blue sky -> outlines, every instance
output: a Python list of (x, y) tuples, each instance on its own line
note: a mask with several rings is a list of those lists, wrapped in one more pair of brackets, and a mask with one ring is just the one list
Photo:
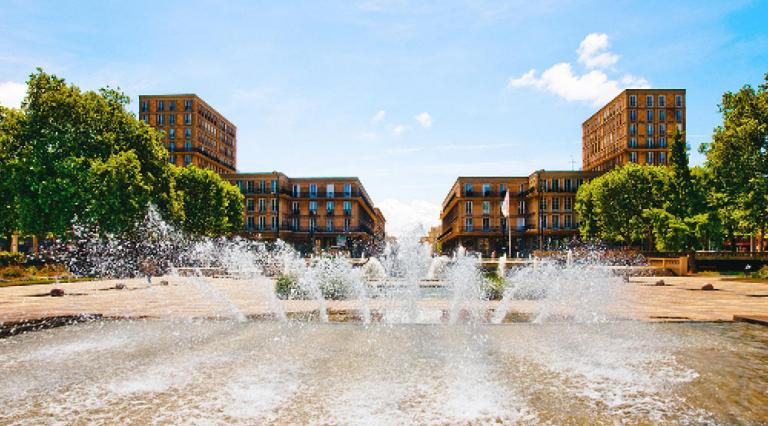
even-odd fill
[[(527, 175), (536, 169), (568, 169), (581, 164), (580, 126), (602, 100), (626, 86), (687, 88), (689, 141), (694, 149), (707, 140), (719, 120), (716, 106), (723, 91), (758, 83), (768, 68), (768, 1), (642, 1), (435, 1), (437, 2), (385, 1), (307, 2), (92, 1), (74, 2), (0, 1), (0, 103), (14, 105), (26, 76), (39, 66), (87, 89), (117, 85), (134, 99), (133, 112), (138, 94), (195, 92), (238, 125), (238, 168), (243, 171), (282, 171), (292, 176), (359, 175), (375, 202), (382, 207), (394, 232), (401, 230), (410, 222), (436, 222), (440, 203), (457, 175)], [(703, 161), (700, 155), (692, 153), (694, 163)]]

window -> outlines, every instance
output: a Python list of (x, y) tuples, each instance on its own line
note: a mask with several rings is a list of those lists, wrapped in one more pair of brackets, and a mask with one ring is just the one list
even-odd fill
[(472, 231), (473, 229), (473, 220), (471, 217), (467, 217), (466, 219), (465, 217), (465, 230), (468, 231)]
[(572, 224), (572, 216), (570, 215), (565, 215), (564, 218), (564, 226), (566, 229), (570, 229), (573, 227)]
[(352, 185), (348, 183), (347, 183), (345, 184), (344, 185), (344, 197), (351, 197), (352, 195)]
[(164, 110), (164, 102), (163, 100), (159, 100), (156, 102), (157, 108), (157, 112), (163, 112)]
[(314, 232), (316, 229), (316, 218), (312, 217), (310, 217), (309, 222), (309, 230), (310, 232)]
[(273, 194), (277, 193), (277, 180), (272, 180), (270, 183), (271, 193)]
[(191, 125), (192, 119), (192, 115), (190, 114), (184, 114), (184, 124), (187, 125)]
[(247, 181), (247, 192), (249, 193), (253, 193), (254, 191), (254, 183), (252, 180), (248, 180), (250, 181)]
[(271, 211), (273, 212), (277, 212), (278, 210), (278, 200), (277, 198), (273, 198), (271, 201)]
[(659, 135), (666, 135), (667, 131), (666, 126), (666, 124), (659, 124)]
[(170, 100), (169, 103), (169, 111), (171, 112), (175, 112), (176, 110), (176, 101), (174, 100)]
[(158, 114), (156, 118), (156, 121), (157, 125), (164, 125), (164, 115), (160, 114)]
[(646, 164), (654, 164), (654, 153), (652, 152), (647, 152), (646, 155)]
[(315, 201), (310, 201), (309, 206), (309, 210), (310, 214), (314, 214), (313, 215), (317, 213), (317, 202)]
[(141, 101), (141, 112), (146, 112), (149, 110), (148, 101)]
[(329, 219), (331, 218), (327, 219), (326, 220), (326, 230), (329, 231), (333, 231), (333, 219)]
[(333, 198), (334, 196), (334, 184), (327, 184), (326, 187), (326, 191), (327, 197)]
[(547, 208), (547, 199), (542, 197), (540, 201), (540, 210), (546, 210)]
[(489, 231), (490, 229), (490, 218), (486, 217), (484, 217), (482, 221), (483, 230), (485, 231)]
[(254, 220), (253, 216), (247, 216), (246, 221), (246, 228), (247, 230), (252, 231), (254, 228)]
[(675, 119), (677, 123), (681, 123), (682, 121), (682, 111), (680, 110), (676, 110), (675, 113)]
[(552, 225), (553, 229), (559, 229), (560, 225), (560, 216), (558, 215), (553, 215), (552, 218)]
[(637, 152), (630, 152), (630, 154), (629, 159), (631, 163), (636, 163), (638, 162), (637, 157)]
[(276, 216), (272, 216), (271, 219), (271, 229), (273, 230), (277, 230), (278, 228), (278, 219)]
[(682, 99), (682, 95), (676, 95), (675, 98), (675, 106), (678, 107), (682, 107), (683, 100)]
[(264, 198), (260, 198), (258, 201), (259, 207), (259, 212), (262, 213), (266, 212), (266, 201)]
[(665, 107), (665, 97), (664, 95), (660, 95), (658, 99), (658, 106), (661, 107)]
[(351, 215), (352, 206), (350, 205), (353, 204), (349, 201), (344, 201), (343, 204), (343, 211), (345, 215)]
[(660, 152), (659, 155), (659, 164), (663, 165), (666, 164), (666, 153), (664, 152)]
[(465, 214), (472, 214), (473, 204), (473, 202), (471, 201), (465, 201)]
[(636, 136), (637, 132), (637, 125), (633, 123), (629, 125), (629, 130), (630, 136)]
[(483, 205), (482, 206), (483, 210), (483, 214), (486, 215), (490, 214), (490, 202), (488, 201), (483, 201)]
[(555, 192), (559, 192), (560, 188), (560, 180), (558, 179), (552, 179), (552, 191)]
[(654, 120), (654, 111), (652, 110), (647, 110), (646, 113), (646, 121), (649, 122), (653, 122)]
[(665, 122), (666, 120), (666, 111), (664, 110), (660, 110), (658, 113), (660, 123), (661, 122)]
[(176, 123), (176, 115), (174, 114), (169, 114), (168, 119), (169, 126), (170, 125), (175, 125)]
[(142, 116), (142, 120), (146, 123), (148, 124), (149, 122), (149, 115), (145, 114)]
[(250, 198), (246, 200), (246, 203), (247, 211), (252, 212), (254, 211), (254, 200)]
[(266, 218), (263, 216), (259, 216), (258, 221), (258, 229), (261, 231), (265, 230), (266, 226)]
[(185, 128), (184, 131), (184, 135), (186, 139), (190, 139), (192, 135), (191, 133), (191, 129), (189, 128)]
[(653, 107), (653, 96), (651, 95), (647, 95), (646, 98), (646, 107)]
[(654, 134), (654, 125), (652, 124), (647, 124), (646, 127), (646, 135), (650, 136)]
[(572, 180), (573, 179), (569, 178), (565, 180), (565, 191), (568, 192), (572, 192), (573, 188), (572, 184)]
[(175, 143), (174, 142), (170, 142), (172, 143), (169, 143), (168, 148), (170, 152), (174, 152), (176, 147)]
[(518, 210), (517, 208), (518, 215), (521, 215), (525, 213), (525, 201), (519, 201), (518, 204)]
[(473, 189), (473, 187), (471, 183), (466, 183), (465, 186), (465, 195), (472, 195)]
[(349, 218), (344, 218), (343, 230), (346, 232), (350, 231), (350, 222), (351, 222)]
[(571, 211), (572, 209), (573, 199), (570, 197), (566, 197), (564, 200), (564, 210), (567, 211)]
[(631, 137), (629, 140), (629, 147), (634, 148), (638, 147), (637, 146), (637, 138), (635, 137)]
[(299, 214), (300, 210), (299, 206), (299, 202), (295, 201), (293, 201), (292, 204), (292, 210), (293, 214)]
[(505, 195), (507, 190), (506, 185), (506, 184), (501, 183), (499, 186), (500, 195)]
[(294, 184), (292, 194), (293, 192), (293, 197), (300, 197), (301, 195), (301, 191), (300, 184)]
[(192, 110), (192, 100), (185, 100), (184, 103), (184, 111), (188, 111), (187, 112)]
[(546, 229), (547, 227), (547, 216), (545, 215), (541, 215), (543, 216), (540, 216), (541, 223), (541, 227), (542, 229)]
[(658, 138), (658, 143), (659, 147), (664, 148), (667, 146), (666, 142), (666, 138), (667, 137), (661, 136), (659, 137)]
[(266, 185), (266, 181), (264, 180), (260, 180), (259, 183), (259, 192), (264, 193), (265, 191)]
[(632, 107), (636, 107), (637, 105), (637, 100), (636, 95), (630, 95), (629, 100), (630, 106)]
[(174, 140), (176, 136), (176, 132), (175, 129), (171, 128), (170, 130), (169, 128), (169, 139)]
[(291, 219), (291, 224), (292, 230), (297, 231), (299, 230), (299, 219), (295, 217)]
[(310, 184), (309, 187), (309, 196), (312, 198), (316, 198), (317, 196), (317, 185), (315, 184)]
[(484, 183), (482, 187), (483, 192), (483, 196), (489, 196), (491, 191), (491, 185), (487, 183)]
[(175, 166), (176, 162), (176, 156), (173, 156), (173, 155), (169, 157), (169, 162), (170, 164), (174, 164)]
[(646, 140), (646, 147), (649, 148), (653, 148), (654, 146), (654, 141), (653, 137), (647, 137)]
[(630, 110), (629, 115), (630, 122), (631, 121), (636, 121), (637, 119), (637, 111), (635, 110)]
[(335, 208), (334, 203), (333, 201), (327, 201), (326, 204), (327, 215), (333, 215), (334, 213)]
[(552, 201), (552, 210), (554, 211), (558, 211), (559, 209), (560, 199), (558, 198), (553, 198)]

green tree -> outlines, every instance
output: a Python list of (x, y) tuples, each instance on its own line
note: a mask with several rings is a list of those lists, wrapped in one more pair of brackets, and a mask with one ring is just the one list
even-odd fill
[[(148, 198), (155, 203), (166, 218), (179, 220), (183, 214), (165, 149), (161, 142), (161, 134), (138, 120), (125, 108), (129, 100), (123, 93), (107, 88), (98, 92), (82, 91), (74, 85), (69, 85), (62, 79), (39, 70), (28, 79), (28, 90), (14, 125), (4, 127), (5, 151), (12, 153), (10, 191), (14, 197), (17, 227), (23, 233), (64, 235), (71, 227), (74, 218), (93, 219), (106, 230), (117, 231), (126, 229), (125, 224), (117, 224), (118, 220), (128, 220), (136, 216), (136, 206)], [(118, 202), (126, 202), (124, 213), (119, 211)], [(118, 171), (122, 167), (129, 167), (124, 171)], [(96, 193), (107, 198), (98, 198)]]
[(11, 233), (18, 229), (18, 220), (16, 206), (16, 196), (14, 191), (15, 173), (15, 165), (17, 154), (14, 150), (15, 144), (12, 137), (17, 134), (23, 115), (18, 111), (0, 106), (0, 237), (10, 238)]
[(215, 236), (234, 232), (242, 228), (243, 202), (244, 198), (238, 188), (221, 179), (221, 177), (212, 171), (198, 168), (194, 166), (175, 168), (175, 178), (178, 191), (182, 194), (185, 218), (182, 224), (182, 229), (192, 234), (198, 235)]
[(748, 85), (743, 86), (738, 92), (724, 92), (719, 109), (723, 117), (723, 124), (715, 129), (711, 143), (702, 146), (702, 151), (707, 155), (706, 165), (712, 177), (712, 189), (709, 195), (711, 204), (718, 211), (727, 235), (732, 242), (731, 247), (735, 250), (734, 237), (738, 234), (754, 235), (758, 230), (762, 236), (768, 225), (768, 185), (764, 184), (768, 176), (768, 72), (763, 83), (756, 89)]
[(663, 209), (666, 202), (666, 192), (670, 178), (670, 171), (665, 167), (643, 166), (629, 164), (621, 168), (613, 170), (580, 187), (577, 196), (576, 206), (582, 225), (582, 236), (586, 238), (597, 238), (627, 245), (646, 239), (652, 239), (652, 220), (644, 211), (648, 209)]

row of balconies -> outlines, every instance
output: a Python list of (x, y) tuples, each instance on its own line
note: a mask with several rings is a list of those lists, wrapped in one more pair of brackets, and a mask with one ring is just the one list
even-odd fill
[(363, 225), (358, 226), (342, 227), (338, 228), (334, 227), (320, 226), (311, 227), (307, 226), (293, 226), (289, 224), (283, 224), (278, 227), (266, 226), (261, 227), (257, 225), (252, 226), (244, 225), (244, 231), (249, 232), (288, 232), (311, 233), (334, 233), (338, 234), (356, 232), (361, 232), (373, 234), (371, 227)]

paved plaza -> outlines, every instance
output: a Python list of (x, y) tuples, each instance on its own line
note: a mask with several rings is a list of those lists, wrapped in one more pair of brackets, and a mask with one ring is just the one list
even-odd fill
[[(0, 288), (0, 321), (5, 323), (54, 317), (89, 314), (107, 317), (164, 318), (230, 317), (239, 312), (250, 317), (268, 316), (275, 311), (274, 304), (278, 302), (286, 313), (295, 314), (316, 311), (318, 304), (314, 301), (277, 301), (270, 296), (271, 279), (263, 278), (252, 281), (212, 278), (190, 280), (182, 277), (155, 278), (151, 287), (142, 279), (110, 280), (42, 285), (19, 286)], [(657, 277), (633, 277), (622, 289), (607, 310), (614, 317), (647, 321), (732, 321), (735, 315), (768, 315), (768, 283), (733, 281), (723, 277), (664, 277), (665, 286), (656, 286)], [(450, 309), (450, 296), (443, 298), (422, 299), (417, 302), (420, 310), (431, 312)], [(537, 301), (515, 300), (510, 303), (510, 312), (523, 315), (537, 312)], [(327, 301), (327, 308), (332, 311), (348, 311), (358, 309), (360, 305), (357, 300)], [(373, 310), (391, 307), (400, 302), (383, 299), (371, 299), (367, 305)], [(54, 288), (65, 289), (64, 297), (52, 297), (48, 294)], [(486, 309), (496, 309), (498, 301), (481, 302)], [(708, 283), (714, 284), (715, 291), (702, 291), (701, 287)], [(125, 289), (116, 288), (117, 283), (124, 283)], [(167, 281), (168, 285), (160, 285), (161, 280)]]

